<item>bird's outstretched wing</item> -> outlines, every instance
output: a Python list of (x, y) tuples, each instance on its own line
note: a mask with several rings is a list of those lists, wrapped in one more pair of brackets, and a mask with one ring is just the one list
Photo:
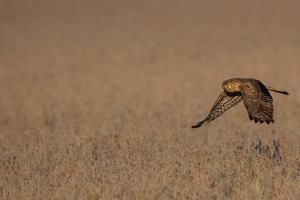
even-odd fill
[(257, 80), (254, 81), (246, 83), (241, 83), (239, 86), (240, 91), (241, 91), (245, 107), (246, 107), (249, 117), (250, 120), (254, 120), (256, 124), (259, 120), (260, 123), (266, 122), (268, 125), (270, 122), (274, 123), (273, 114), (273, 101), (272, 97), (267, 89), (264, 84)]
[(208, 122), (212, 121), (223, 113), (227, 110), (241, 101), (242, 99), (241, 93), (239, 93), (227, 94), (223, 91), (219, 96), (213, 107), (210, 112), (208, 116), (202, 121), (191, 127), (194, 128), (198, 128), (205, 124), (210, 123)]

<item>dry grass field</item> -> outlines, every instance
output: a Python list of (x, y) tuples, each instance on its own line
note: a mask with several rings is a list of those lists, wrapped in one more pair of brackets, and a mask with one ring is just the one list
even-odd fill
[[(300, 1), (261, 1), (231, 0), (227, 1), (165, 0), (144, 1), (134, 0), (103, 0), (99, 1), (67, 0), (1, 0), (0, 8), (0, 199), (300, 199), (300, 92), (299, 88), (300, 74)], [(289, 91), (290, 96), (272, 93), (275, 109), (274, 124), (256, 124), (248, 119), (247, 113), (242, 102), (206, 126), (196, 129), (189, 128), (206, 117), (217, 97), (222, 91), (221, 85), (224, 80), (234, 77), (250, 77), (255, 78), (276, 89)]]

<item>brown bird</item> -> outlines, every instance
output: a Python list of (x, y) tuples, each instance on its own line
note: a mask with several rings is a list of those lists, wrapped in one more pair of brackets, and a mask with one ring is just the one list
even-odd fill
[(273, 100), (268, 90), (282, 94), (289, 95), (289, 93), (285, 91), (279, 91), (275, 89), (265, 85), (260, 81), (255, 79), (249, 78), (233, 78), (223, 82), (222, 87), (224, 91), (220, 94), (210, 112), (208, 116), (202, 121), (191, 127), (194, 128), (198, 128), (205, 124), (207, 124), (215, 119), (227, 110), (237, 104), (238, 104), (242, 99), (247, 110), (250, 120), (254, 120), (256, 124), (259, 120), (260, 123), (266, 122), (268, 125), (270, 122), (274, 123), (273, 114), (274, 111), (273, 106)]

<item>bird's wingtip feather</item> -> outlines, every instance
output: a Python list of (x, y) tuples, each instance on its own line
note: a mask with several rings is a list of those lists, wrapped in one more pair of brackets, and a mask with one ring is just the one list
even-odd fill
[(195, 125), (190, 128), (198, 128), (202, 126), (205, 121), (206, 120), (199, 122)]

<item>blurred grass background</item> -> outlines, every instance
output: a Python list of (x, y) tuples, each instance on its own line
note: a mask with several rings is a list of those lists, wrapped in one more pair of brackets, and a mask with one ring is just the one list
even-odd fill
[[(299, 198), (300, 147), (299, 118), (300, 94), (298, 89), (300, 66), (300, 3), (296, 1), (192, 1), (133, 1), (108, 0), (102, 1), (73, 1), (1, 0), (0, 5), (0, 131), (1, 163), (0, 192), (3, 199), (15, 199), (50, 198), (89, 199), (93, 198), (156, 199), (176, 198), (180, 199), (217, 198)], [(288, 91), (291, 95), (287, 96), (272, 93), (275, 109), (275, 125), (255, 124), (249, 121), (246, 111), (242, 103), (228, 111), (215, 121), (200, 129), (193, 130), (189, 127), (205, 118), (222, 89), (221, 85), (224, 80), (235, 77), (255, 78), (276, 89)], [(269, 155), (260, 153), (253, 147), (260, 141), (271, 148), (271, 154), (276, 151), (273, 140), (280, 141), (283, 164), (266, 159)], [(255, 160), (257, 166), (240, 160), (235, 151), (244, 153), (245, 160)], [(233, 176), (232, 171), (240, 171)]]

